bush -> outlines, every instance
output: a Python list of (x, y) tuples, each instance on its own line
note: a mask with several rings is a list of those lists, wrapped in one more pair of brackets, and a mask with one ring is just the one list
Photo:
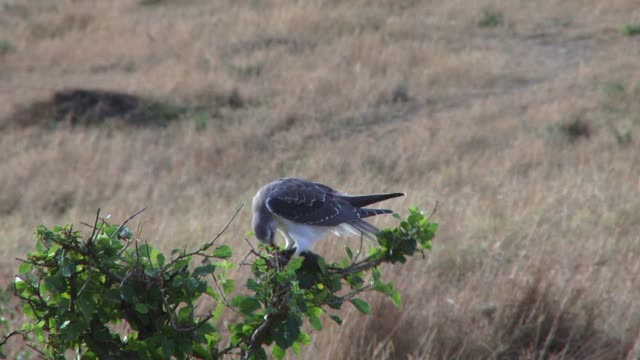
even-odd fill
[(479, 18), (476, 23), (477, 26), (482, 28), (503, 26), (504, 22), (504, 16), (502, 12), (496, 11), (485, 7), (481, 9), (481, 14)]
[[(413, 207), (407, 219), (396, 228), (383, 230), (378, 237), (379, 247), (373, 249), (360, 261), (360, 252), (347, 248), (343, 262), (329, 264), (320, 256), (312, 254), (290, 259), (291, 252), (263, 247), (252, 250), (248, 259), (252, 273), (246, 284), (248, 294), (238, 295), (228, 301), (227, 296), (234, 290), (233, 282), (225, 276), (233, 264), (228, 261), (232, 254), (230, 246), (215, 244), (223, 232), (196, 250), (174, 249), (169, 257), (149, 244), (134, 238), (126, 226), (128, 220), (119, 225), (111, 224), (97, 214), (91, 234), (83, 240), (82, 235), (71, 226), (48, 228), (40, 225), (36, 232), (36, 248), (21, 264), (15, 282), (15, 295), (22, 301), (22, 310), (27, 320), (21, 329), (5, 337), (0, 347), (13, 335), (20, 335), (45, 358), (64, 359), (67, 352), (72, 351), (81, 359), (217, 359), (229, 354), (235, 354), (247, 359), (267, 359), (266, 347), (270, 346), (274, 357), (281, 359), (289, 349), (299, 354), (301, 346), (310, 343), (310, 336), (303, 328), (304, 318), (317, 331), (322, 329), (321, 317), (327, 315), (340, 325), (342, 321), (336, 313), (347, 301), (367, 315), (371, 310), (369, 304), (356, 296), (365, 291), (376, 291), (388, 295), (396, 305), (400, 305), (400, 296), (393, 284), (382, 281), (379, 266), (384, 263), (404, 263), (408, 257), (429, 249), (438, 226)], [(229, 325), (228, 339), (215, 325), (226, 307), (239, 315), (236, 322)], [(211, 297), (216, 305), (214, 311), (204, 316), (197, 316), (194, 311), (196, 302), (203, 297)], [(121, 330), (125, 325), (128, 329), (125, 334)]]
[(622, 29), (622, 33), (627, 36), (631, 36), (640, 35), (640, 24), (626, 24)]

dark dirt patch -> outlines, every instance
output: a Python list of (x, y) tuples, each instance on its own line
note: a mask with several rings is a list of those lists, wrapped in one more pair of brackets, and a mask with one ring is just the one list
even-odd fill
[(101, 125), (107, 122), (119, 125), (127, 125), (141, 127), (166, 126), (169, 122), (178, 118), (188, 112), (186, 107), (145, 98), (120, 92), (84, 89), (66, 89), (55, 92), (49, 99), (41, 101), (22, 107), (9, 116), (6, 124), (22, 127), (35, 126), (42, 126), (55, 127), (61, 123), (77, 126)]

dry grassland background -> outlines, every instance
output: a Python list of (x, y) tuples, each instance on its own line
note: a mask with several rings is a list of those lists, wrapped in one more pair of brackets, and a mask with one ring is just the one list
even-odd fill
[[(636, 0), (508, 1), (470, 1), (114, 0), (2, 0), (0, 10), (0, 230), (3, 285), (10, 281), (18, 264), (14, 259), (32, 248), (35, 225), (91, 222), (98, 207), (118, 221), (142, 207), (148, 208), (132, 227), (142, 226), (141, 237), (165, 249), (202, 244), (222, 227), (241, 203), (247, 204), (259, 186), (281, 176), (297, 176), (319, 181), (350, 192), (405, 191), (408, 196), (385, 203), (403, 215), (411, 204), (430, 209), (439, 201), (435, 219), (441, 226), (430, 257), (385, 269), (386, 278), (396, 280), (405, 304), (400, 311), (379, 296), (371, 295), (374, 315), (367, 317), (348, 307), (342, 311), (347, 323), (341, 327), (329, 322), (300, 357), (310, 359), (420, 358), (635, 359), (640, 352), (640, 40), (631, 25), (640, 23), (640, 5)], [(158, 117), (178, 113), (163, 126), (132, 126), (125, 117), (110, 116), (100, 125), (79, 124), (50, 101), (57, 91), (80, 88), (123, 92), (154, 100)], [(246, 206), (223, 240), (235, 247), (237, 261), (248, 249), (243, 236), (250, 227), (250, 210)], [(342, 239), (329, 238), (315, 250), (334, 259), (343, 253)], [(378, 226), (393, 226), (394, 218), (377, 218)], [(246, 268), (239, 267), (236, 276), (240, 290)]]

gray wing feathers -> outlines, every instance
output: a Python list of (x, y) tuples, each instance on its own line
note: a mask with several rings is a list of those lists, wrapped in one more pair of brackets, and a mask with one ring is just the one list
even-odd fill
[(340, 202), (331, 195), (331, 189), (325, 186), (302, 180), (293, 178), (287, 178), (274, 182), (266, 197), (266, 205), (271, 212), (286, 219), (296, 222), (311, 225), (335, 226), (345, 222), (352, 221), (359, 218), (356, 209)]
[(286, 219), (302, 224), (325, 226), (336, 226), (346, 222), (357, 228), (362, 227), (362, 231), (373, 233), (378, 232), (376, 227), (360, 219), (381, 214), (391, 213), (391, 210), (383, 209), (366, 209), (360, 207), (384, 200), (404, 195), (403, 193), (376, 194), (356, 196), (349, 196), (324, 185), (295, 178), (283, 178), (271, 184), (265, 195), (265, 204), (271, 212)]

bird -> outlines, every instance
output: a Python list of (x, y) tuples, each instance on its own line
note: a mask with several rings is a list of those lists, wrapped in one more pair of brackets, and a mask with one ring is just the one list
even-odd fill
[(366, 206), (389, 199), (404, 196), (403, 192), (369, 194), (365, 195), (350, 195), (323, 184), (293, 177), (284, 177), (265, 185), (258, 190), (252, 201), (252, 230), (259, 242), (273, 246), (276, 229), (282, 234), (286, 242), (285, 249), (293, 251), (296, 256), (304, 252), (310, 252), (314, 245), (329, 233), (333, 233), (340, 236), (364, 236), (373, 240), (380, 229), (362, 219), (378, 215), (393, 213), (388, 209), (382, 209), (364, 208)]

